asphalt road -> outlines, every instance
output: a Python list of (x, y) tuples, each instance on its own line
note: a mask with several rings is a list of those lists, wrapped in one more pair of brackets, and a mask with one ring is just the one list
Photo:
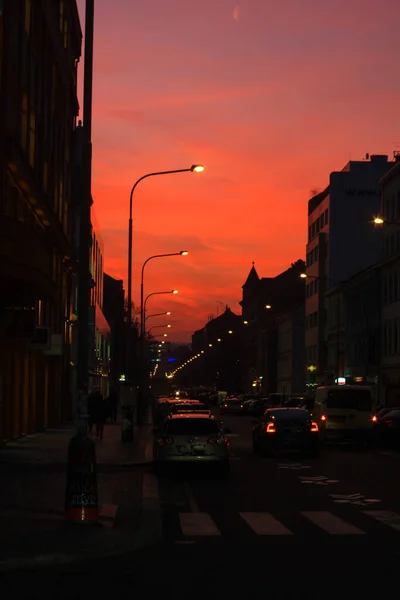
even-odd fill
[(165, 597), (185, 596), (198, 597), (204, 592), (212, 598), (219, 594), (266, 595), (270, 598), (298, 598), (301, 593), (310, 598), (347, 598), (377, 595), (383, 599), (398, 595), (398, 566), (400, 558), (400, 487), (398, 483), (400, 455), (368, 449), (357, 449), (347, 446), (326, 448), (318, 459), (290, 456), (274, 459), (253, 456), (251, 452), (251, 420), (245, 417), (226, 417), (223, 422), (231, 429), (232, 475), (226, 480), (193, 471), (160, 478), (159, 485), (163, 516), (163, 539), (157, 546), (120, 557), (87, 563), (78, 567), (1, 575), (0, 590), (1, 597), (42, 598), (81, 598), (94, 594), (111, 594), (115, 597), (153, 593)]

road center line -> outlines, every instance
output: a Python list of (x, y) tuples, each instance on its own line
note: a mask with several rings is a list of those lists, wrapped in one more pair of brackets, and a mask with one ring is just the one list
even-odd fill
[(188, 482), (184, 482), (184, 489), (187, 501), (191, 512), (196, 513), (200, 513), (200, 510), (198, 505), (194, 497), (194, 495), (191, 487)]

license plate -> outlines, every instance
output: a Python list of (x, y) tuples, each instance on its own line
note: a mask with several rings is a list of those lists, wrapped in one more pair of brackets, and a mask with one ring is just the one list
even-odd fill
[(327, 431), (327, 437), (329, 437), (331, 439), (340, 439), (342, 436), (340, 432), (332, 431)]
[(205, 452), (205, 446), (199, 445), (201, 446), (198, 445), (194, 446), (192, 448), (193, 453), (198, 454), (204, 454)]

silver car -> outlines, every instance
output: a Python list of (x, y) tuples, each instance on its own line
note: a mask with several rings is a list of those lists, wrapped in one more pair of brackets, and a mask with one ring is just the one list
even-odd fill
[(230, 465), (229, 458), (230, 454), (228, 441), (219, 423), (211, 415), (199, 413), (178, 413), (169, 416), (155, 438), (154, 445), (154, 458), (156, 466), (171, 464), (183, 464), (187, 463), (214, 464), (221, 470), (222, 474), (228, 474)]

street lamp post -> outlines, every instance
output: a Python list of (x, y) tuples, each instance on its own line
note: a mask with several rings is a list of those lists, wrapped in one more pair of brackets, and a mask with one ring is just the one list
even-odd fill
[[(336, 377), (338, 382), (339, 376), (340, 350), (340, 319), (341, 315), (340, 306), (340, 298), (341, 284), (335, 281), (328, 277), (325, 278), (337, 287), (337, 292), (336, 317), (336, 356), (335, 360), (336, 364)], [(316, 280), (320, 280), (320, 277), (316, 276), (312, 276), (305, 273), (301, 273), (300, 276), (303, 280), (308, 278)]]
[(149, 318), (161, 316), (169, 315), (172, 313), (169, 311), (165, 311), (167, 312), (156, 313), (149, 315), (145, 318), (145, 320), (146, 322)]
[(154, 328), (171, 328), (171, 325), (169, 324), (165, 325), (155, 325), (150, 328), (147, 333), (149, 334)]
[[(145, 323), (146, 317), (146, 306), (149, 299), (151, 297), (155, 295), (168, 294), (178, 294), (178, 290), (169, 290), (171, 291), (166, 291), (154, 292), (148, 295), (144, 301), (143, 308), (143, 323)], [(143, 334), (142, 338), (144, 338), (145, 332), (145, 328), (143, 328)]]
[(201, 165), (193, 165), (189, 168), (154, 172), (146, 174), (138, 179), (133, 186), (130, 193), (129, 212), (128, 239), (128, 296), (127, 300), (128, 310), (128, 329), (130, 330), (132, 323), (132, 250), (133, 212), (133, 194), (138, 184), (145, 179), (150, 177), (171, 174), (189, 172), (200, 172), (204, 171), (204, 167)]
[(158, 258), (162, 258), (176, 256), (184, 256), (188, 255), (188, 251), (183, 250), (175, 253), (170, 253), (154, 255), (149, 257), (143, 264), (141, 272), (141, 287), (140, 308), (141, 312), (140, 317), (140, 334), (142, 338), (145, 333), (145, 329), (144, 306), (144, 273), (145, 267), (149, 261)]

